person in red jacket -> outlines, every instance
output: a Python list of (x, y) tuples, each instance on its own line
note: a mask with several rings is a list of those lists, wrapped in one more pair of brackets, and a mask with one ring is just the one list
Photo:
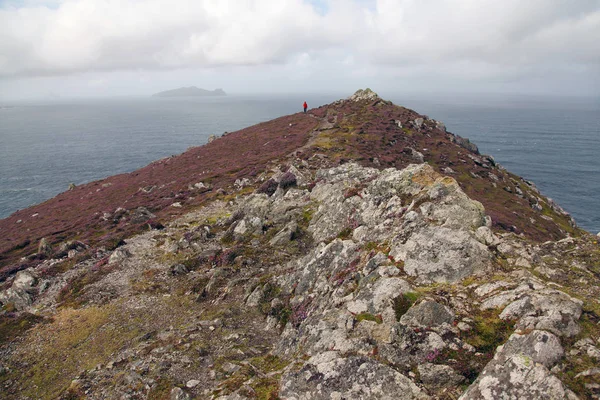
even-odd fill
[(303, 105), (304, 113), (306, 113), (307, 109), (307, 105), (306, 100)]

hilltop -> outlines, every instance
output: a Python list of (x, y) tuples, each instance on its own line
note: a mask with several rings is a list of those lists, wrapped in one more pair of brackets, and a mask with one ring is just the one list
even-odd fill
[(199, 97), (220, 96), (224, 96), (227, 94), (221, 89), (216, 89), (212, 91), (191, 86), (192, 87), (183, 87), (176, 89), (159, 92), (152, 95), (154, 97)]
[(535, 185), (509, 172), (466, 139), (448, 132), (443, 123), (382, 99), (367, 88), (346, 99), (224, 135), (180, 155), (159, 160), (135, 172), (76, 187), (48, 201), (0, 221), (1, 286), (0, 291), (0, 383), (6, 398), (126, 398), (219, 399), (477, 399), (506, 397), (571, 399), (598, 398), (600, 372), (595, 368), (600, 357), (600, 249), (596, 237), (577, 228), (570, 216), (536, 189)]

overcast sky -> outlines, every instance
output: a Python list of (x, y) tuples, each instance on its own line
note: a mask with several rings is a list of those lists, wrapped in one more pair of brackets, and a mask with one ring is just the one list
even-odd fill
[(360, 87), (371, 87), (377, 91), (424, 93), (513, 93), (600, 96), (600, 0), (0, 0), (0, 98), (147, 95), (157, 91), (192, 85), (208, 89), (221, 88), (230, 93), (295, 93), (309, 92), (350, 93)]

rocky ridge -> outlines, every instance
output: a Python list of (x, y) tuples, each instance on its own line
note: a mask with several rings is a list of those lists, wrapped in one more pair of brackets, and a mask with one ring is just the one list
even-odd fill
[[(21, 270), (7, 280), (0, 296), (3, 305), (0, 380), (7, 398), (330, 399), (384, 399), (599, 398), (600, 320), (599, 294), (600, 252), (596, 237), (577, 230), (561, 239), (539, 242), (524, 234), (504, 229), (482, 204), (467, 194), (453, 173), (446, 174), (423, 160), (414, 147), (408, 154), (415, 161), (399, 168), (383, 166), (385, 155), (369, 166), (350, 159), (332, 162), (340, 136), (344, 141), (343, 116), (318, 109), (311, 114), (319, 122), (307, 144), (283, 158), (273, 159), (263, 173), (235, 180), (226, 193), (174, 219), (117, 243), (114, 249), (73, 240), (63, 243), (58, 252), (46, 241), (40, 243), (36, 254), (47, 254), (37, 265)], [(374, 102), (390, 106), (369, 90), (333, 105), (338, 110), (353, 104), (369, 108)], [(441, 122), (411, 119), (411, 136), (428, 125), (441, 132)], [(146, 221), (155, 217), (149, 209), (136, 210), (135, 216)], [(471, 152), (471, 156), (492, 170), (490, 158)], [(538, 196), (543, 211), (551, 203)], [(392, 122), (400, 130), (408, 121)], [(560, 211), (549, 219), (565, 218)]]

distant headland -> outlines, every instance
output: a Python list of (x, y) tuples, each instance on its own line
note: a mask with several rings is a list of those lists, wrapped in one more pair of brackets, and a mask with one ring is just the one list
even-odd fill
[(176, 89), (164, 91), (157, 93), (153, 94), (152, 97), (190, 97), (213, 96), (224, 96), (227, 94), (221, 89), (216, 89), (212, 91), (204, 89), (199, 88), (194, 86), (188, 87), (183, 87)]

